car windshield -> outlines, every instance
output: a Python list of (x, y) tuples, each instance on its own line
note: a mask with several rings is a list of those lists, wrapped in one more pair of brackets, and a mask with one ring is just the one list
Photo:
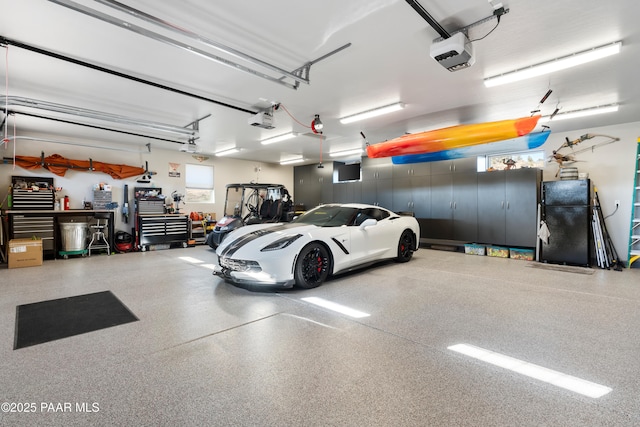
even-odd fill
[(359, 210), (357, 208), (349, 207), (345, 207), (334, 205), (324, 205), (315, 208), (298, 217), (294, 222), (299, 223), (310, 224), (323, 227), (338, 227), (344, 225), (350, 225)]

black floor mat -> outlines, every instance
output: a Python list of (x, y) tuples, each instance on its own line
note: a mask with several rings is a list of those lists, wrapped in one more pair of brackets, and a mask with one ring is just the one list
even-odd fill
[(95, 293), (39, 302), (16, 306), (16, 328), (14, 344), (14, 350), (72, 336), (94, 331), (139, 320), (114, 294), (109, 291)]

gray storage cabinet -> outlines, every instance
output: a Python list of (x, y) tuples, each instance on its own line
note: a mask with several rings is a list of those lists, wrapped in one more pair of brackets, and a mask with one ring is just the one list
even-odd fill
[(478, 241), (482, 243), (520, 247), (535, 247), (537, 238), (537, 210), (540, 199), (540, 185), (542, 178), (542, 171), (538, 169), (516, 169), (508, 170), (478, 173)]

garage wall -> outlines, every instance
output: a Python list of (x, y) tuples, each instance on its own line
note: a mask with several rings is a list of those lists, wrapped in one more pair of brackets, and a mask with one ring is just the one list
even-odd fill
[[(577, 162), (571, 165), (577, 167), (580, 172), (587, 172), (592, 182), (592, 186), (596, 187), (604, 216), (611, 215), (606, 221), (607, 228), (610, 234), (620, 258), (626, 261), (627, 257), (630, 222), (632, 207), (634, 179), (636, 163), (637, 140), (640, 135), (640, 121), (629, 124), (597, 128), (591, 128), (568, 133), (552, 133), (544, 145), (545, 155), (549, 156), (565, 142), (565, 137), (574, 140), (587, 133), (594, 134), (602, 134), (620, 138), (620, 141), (598, 147), (593, 150), (576, 155)], [(555, 175), (558, 170), (556, 163), (547, 165), (543, 172), (543, 180), (548, 181), (559, 180)], [(597, 137), (581, 143), (575, 147), (576, 151), (607, 140), (607, 138)], [(615, 213), (615, 200), (620, 200), (620, 206)], [(570, 154), (571, 150), (565, 148), (560, 151), (564, 154)]]
[[(573, 140), (586, 133), (609, 135), (620, 138), (620, 141), (597, 148), (591, 152), (582, 153), (577, 156), (578, 162), (574, 165), (582, 172), (587, 172), (593, 183), (597, 188), (605, 216), (611, 215), (606, 222), (616, 248), (621, 258), (626, 260), (636, 158), (637, 139), (640, 135), (640, 121), (629, 124), (598, 128), (591, 128), (568, 133), (552, 133), (543, 148), (547, 157), (564, 142), (566, 137)], [(174, 191), (184, 193), (184, 164), (189, 163), (199, 163), (191, 155), (174, 150), (152, 149), (151, 153), (134, 153), (57, 144), (27, 141), (18, 141), (15, 154), (38, 156), (42, 150), (46, 155), (55, 154), (77, 159), (86, 159), (139, 166), (148, 160), (150, 170), (158, 172), (153, 178), (153, 183), (167, 195)], [(222, 217), (224, 205), (224, 188), (227, 183), (255, 181), (281, 183), (293, 190), (293, 167), (210, 156), (203, 164), (214, 165), (216, 202), (212, 204), (193, 204), (180, 207), (183, 212), (197, 211), (215, 212), (218, 218)], [(5, 197), (12, 175), (53, 176), (57, 186), (63, 187), (63, 193), (70, 196), (72, 208), (80, 208), (83, 197), (92, 201), (92, 187), (94, 183), (105, 182), (113, 186), (113, 200), (121, 204), (123, 184), (128, 184), (132, 193), (134, 186), (145, 186), (149, 184), (138, 184), (135, 179), (125, 180), (115, 180), (106, 174), (69, 171), (65, 177), (58, 177), (45, 170), (31, 171), (3, 163), (0, 167), (0, 201)], [(557, 164), (549, 164), (544, 170), (544, 180), (556, 180)], [(169, 162), (179, 163), (180, 178), (169, 177)], [(116, 229), (129, 230), (133, 224), (126, 225), (121, 222), (121, 216), (118, 210)], [(3, 157), (11, 157), (13, 153), (13, 142), (6, 148), (0, 148)], [(576, 150), (604, 140), (604, 138), (596, 138), (577, 145)], [(620, 200), (620, 207), (614, 214), (615, 200)]]
[[(142, 184), (135, 182), (138, 177), (124, 180), (116, 180), (107, 174), (76, 171), (68, 171), (64, 177), (59, 177), (44, 169), (28, 170), (9, 164), (0, 164), (0, 202), (6, 196), (13, 175), (53, 177), (56, 187), (63, 187), (62, 195), (69, 195), (71, 209), (81, 209), (83, 196), (87, 201), (93, 201), (93, 185), (102, 182), (112, 185), (113, 200), (122, 206), (124, 183), (129, 185), (129, 198), (133, 198), (133, 187), (138, 186), (155, 186), (163, 189), (163, 193), (169, 197), (174, 190), (184, 194), (184, 171), (186, 163), (214, 165), (215, 204), (194, 204), (180, 205), (181, 212), (199, 211), (204, 212), (215, 212), (218, 219), (223, 215), (225, 192), (225, 185), (230, 183), (255, 181), (284, 184), (288, 188), (293, 188), (293, 167), (267, 163), (239, 160), (209, 155), (209, 159), (201, 163), (194, 159), (191, 154), (179, 152), (177, 147), (173, 150), (152, 148), (152, 153), (137, 153), (91, 148), (51, 143), (18, 140), (16, 147), (16, 155), (40, 156), (42, 151), (46, 155), (58, 154), (69, 158), (99, 161), (143, 167), (147, 160), (150, 170), (158, 173), (152, 177), (152, 184)], [(116, 230), (130, 231), (134, 223), (130, 220), (128, 224), (123, 223), (120, 208), (116, 213)], [(180, 178), (169, 177), (169, 162), (179, 164)], [(3, 143), (0, 148), (3, 157), (12, 157), (14, 148), (12, 142), (5, 149)]]

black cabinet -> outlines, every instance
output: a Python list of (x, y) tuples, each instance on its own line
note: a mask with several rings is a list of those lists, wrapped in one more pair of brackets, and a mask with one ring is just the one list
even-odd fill
[(518, 169), (478, 173), (478, 216), (479, 220), (478, 237), (478, 242), (510, 246), (535, 247), (537, 238), (537, 209), (539, 201), (539, 190), (542, 177), (542, 171), (538, 169)]
[(431, 162), (431, 167), (430, 174), (433, 175), (439, 174), (458, 173), (462, 173), (477, 172), (477, 157), (471, 157), (469, 158), (465, 158), (453, 160), (447, 160), (443, 161)]
[(373, 159), (367, 158), (362, 160), (362, 172), (361, 195), (360, 201), (363, 203), (384, 207), (388, 209), (392, 209), (393, 201), (393, 183), (392, 164), (390, 158)]
[(392, 210), (399, 212), (412, 212), (416, 217), (427, 218), (431, 216), (431, 177), (427, 175), (425, 176), (415, 176), (399, 178), (394, 178), (392, 183), (393, 187), (393, 191), (392, 195), (393, 201)]
[(436, 174), (431, 176), (431, 214), (426, 223), (427, 229), (421, 231), (422, 237), (437, 239), (453, 239), (453, 177), (451, 173), (445, 174)]
[(153, 215), (155, 214), (142, 214), (137, 216), (138, 223), (139, 247), (144, 251), (150, 245), (154, 245), (165, 244), (169, 245), (174, 244), (179, 244), (186, 248), (189, 237), (189, 223), (187, 215), (177, 214)]
[(466, 173), (455, 173), (452, 175), (453, 217), (453, 239), (463, 241), (473, 242), (477, 240), (478, 218), (477, 206), (478, 198), (477, 172)]
[(349, 182), (337, 183), (333, 185), (333, 201), (337, 203), (356, 203), (361, 202), (361, 191), (362, 183), (358, 181), (353, 181)]
[[(362, 180), (331, 184), (331, 199), (325, 197), (330, 192), (323, 189), (324, 182), (318, 179), (319, 172), (312, 170), (316, 165), (295, 167), (296, 188), (294, 198), (297, 203), (311, 196), (319, 197), (325, 202), (331, 201), (340, 203), (359, 202), (381, 206), (397, 212), (411, 212), (421, 221), (421, 238), (473, 242), (520, 247), (535, 247), (537, 236), (537, 209), (542, 171), (538, 169), (523, 169), (477, 173), (477, 159), (473, 157), (448, 161), (393, 165), (390, 158), (372, 159), (362, 158)], [(306, 184), (316, 188), (307, 190)]]
[(422, 232), (424, 238), (471, 241), (477, 239), (477, 173), (445, 173), (432, 175), (430, 192), (431, 196), (431, 211), (427, 225), (428, 229)]
[(303, 204), (308, 210), (322, 203), (329, 203), (333, 201), (333, 168), (331, 164), (324, 164), (322, 168), (318, 168), (316, 164), (311, 165), (307, 165), (294, 168), (294, 192), (293, 197), (295, 205)]
[(393, 165), (392, 172), (393, 181), (392, 182), (392, 210), (399, 212), (412, 212), (416, 217), (425, 218), (429, 217), (431, 212), (430, 205), (430, 177), (431, 163), (424, 163)]

